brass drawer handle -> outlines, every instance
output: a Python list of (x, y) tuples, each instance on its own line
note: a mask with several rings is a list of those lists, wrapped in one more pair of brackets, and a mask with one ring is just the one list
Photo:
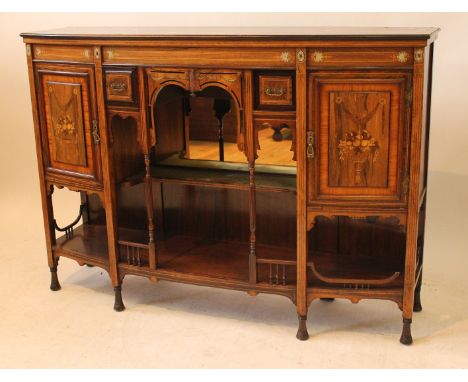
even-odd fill
[(278, 97), (279, 97), (283, 96), (286, 92), (286, 88), (277, 87), (271, 88), (270, 89), (269, 87), (265, 89), (265, 94), (269, 96)]
[(127, 88), (127, 84), (123, 82), (112, 82), (110, 85), (111, 90), (117, 92), (122, 92), (126, 90)]

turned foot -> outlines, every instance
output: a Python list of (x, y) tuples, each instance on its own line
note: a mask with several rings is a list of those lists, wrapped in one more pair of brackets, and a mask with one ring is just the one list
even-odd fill
[(53, 266), (55, 267), (50, 267), (51, 276), (51, 280), (50, 289), (53, 291), (57, 291), (61, 289), (57, 274), (57, 266)]
[(332, 302), (336, 299), (334, 298), (320, 298), (321, 301)]
[(421, 300), (420, 295), (420, 291), (416, 290), (418, 291), (415, 291), (413, 307), (413, 311), (416, 312), (421, 312), (422, 310)]
[(296, 338), (302, 341), (308, 340), (309, 336), (306, 325), (307, 316), (301, 316), (299, 315), (298, 317), (299, 321), (298, 332), (297, 330)]
[(115, 297), (114, 310), (118, 312), (125, 310), (125, 307), (122, 300), (121, 290), (121, 286), (116, 286), (118, 287), (114, 287)]
[(401, 343), (405, 345), (411, 345), (413, 341), (411, 333), (411, 324), (412, 320), (410, 319), (405, 319), (404, 317), (403, 322), (403, 328), (400, 340)]

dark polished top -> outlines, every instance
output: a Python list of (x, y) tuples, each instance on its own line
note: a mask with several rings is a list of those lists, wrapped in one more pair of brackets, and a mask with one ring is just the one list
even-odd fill
[(67, 28), (52, 29), (44, 31), (21, 33), (22, 37), (58, 38), (69, 39), (127, 39), (131, 40), (156, 39), (280, 39), (296, 40), (307, 39), (381, 39), (390, 40), (429, 39), (435, 37), (440, 28), (432, 27), (65, 27)]

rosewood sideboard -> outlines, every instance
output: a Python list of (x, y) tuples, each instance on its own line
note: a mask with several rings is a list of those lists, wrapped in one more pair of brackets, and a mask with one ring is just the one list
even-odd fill
[[(412, 344), (411, 327), (413, 312), (420, 312), (426, 199), (432, 64), (437, 28), (133, 28), (66, 28), (22, 35), (26, 47), (48, 261), (52, 290), (59, 291), (58, 262), (63, 257), (108, 271), (115, 293), (115, 311), (124, 311), (121, 289), (125, 275), (143, 276), (154, 282), (161, 280), (246, 291), (251, 296), (266, 292), (288, 297), (296, 306), (299, 321), (297, 339), (308, 339), (306, 324), (308, 308), (315, 299), (331, 302), (337, 297), (355, 303), (364, 298), (394, 301), (403, 313), (402, 344)], [(82, 195), (74, 222), (58, 222), (53, 215), (53, 188), (65, 188)]]

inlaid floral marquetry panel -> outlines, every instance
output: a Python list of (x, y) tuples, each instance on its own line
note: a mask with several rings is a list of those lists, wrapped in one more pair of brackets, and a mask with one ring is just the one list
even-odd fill
[(46, 86), (50, 123), (53, 136), (53, 159), (58, 162), (82, 166), (86, 166), (87, 162), (86, 153), (86, 146), (84, 132), (82, 102), (81, 98), (82, 94), (80, 84), (67, 84), (48, 81)]
[(311, 169), (314, 174), (315, 182), (310, 184), (316, 199), (365, 198), (397, 200), (401, 197), (401, 172), (397, 170), (403, 157), (405, 113), (404, 93), (406, 81), (404, 77), (378, 77), (363, 79), (358, 77), (342, 79), (333, 77), (332, 73), (321, 76), (311, 76), (311, 98), (314, 102), (314, 113), (311, 118), (310, 129), (314, 131), (317, 156)]
[(345, 91), (343, 92), (331, 92), (329, 97), (330, 119), (330, 138), (329, 175), (329, 186), (336, 187), (388, 187), (388, 168), (390, 113), (389, 115), (390, 97), (390, 92), (355, 92)]
[(41, 80), (44, 103), (44, 134), (48, 135), (44, 142), (48, 142), (47, 153), (47, 171), (70, 176), (86, 177), (91, 180), (96, 179), (100, 173), (100, 169), (96, 160), (99, 156), (99, 145), (93, 136), (99, 137), (97, 121), (93, 123), (94, 116), (93, 95), (89, 74), (85, 72), (81, 73), (66, 72), (62, 73), (51, 70), (45, 70)]

